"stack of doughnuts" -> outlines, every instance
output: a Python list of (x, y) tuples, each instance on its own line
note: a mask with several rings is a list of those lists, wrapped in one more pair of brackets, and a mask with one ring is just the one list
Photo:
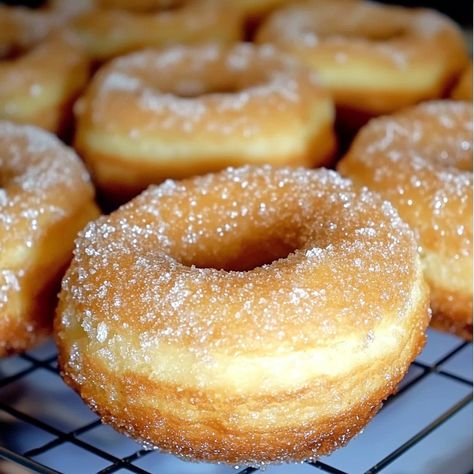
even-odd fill
[[(472, 71), (458, 26), (439, 13), (425, 9), (409, 9), (358, 0), (257, 1), (177, 0), (57, 0), (38, 10), (0, 6), (0, 183), (0, 356), (28, 350), (54, 330), (62, 377), (104, 421), (140, 441), (191, 460), (252, 464), (314, 459), (344, 445), (365, 426), (396, 387), (423, 346), (430, 319), (435, 327), (472, 340), (472, 95)], [(336, 120), (358, 133), (345, 154), (337, 148), (348, 139), (335, 130)], [(92, 182), (113, 212), (100, 218)], [(248, 29), (256, 31), (254, 43), (241, 43)], [(53, 135), (69, 142), (79, 155)]]

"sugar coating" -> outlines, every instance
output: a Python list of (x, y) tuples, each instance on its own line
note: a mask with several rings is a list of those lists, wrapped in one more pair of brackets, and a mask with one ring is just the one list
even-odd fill
[[(257, 47), (249, 44), (238, 44), (230, 48), (214, 44), (200, 47), (175, 46), (162, 52), (146, 50), (116, 59), (99, 74), (79, 115), (86, 115), (89, 107), (92, 122), (110, 131), (117, 131), (122, 127), (127, 127), (129, 136), (138, 138), (143, 134), (153, 134), (154, 130), (177, 130), (188, 134), (203, 129), (209, 134), (224, 135), (254, 136), (260, 134), (263, 119), (300, 104), (308, 102), (308, 93), (311, 101), (320, 97), (327, 101), (327, 95), (321, 89), (316, 74), (304, 69), (269, 45)], [(126, 118), (110, 115), (110, 106), (120, 100), (134, 111)], [(257, 103), (258, 110), (250, 110)]]
[(263, 168), (245, 167), (180, 182), (169, 180), (159, 186), (152, 186), (141, 195), (112, 214), (89, 224), (77, 240), (73, 263), (63, 283), (62, 301), (63, 305), (62, 325), (66, 328), (79, 325), (91, 341), (100, 344), (103, 356), (107, 357), (107, 344), (129, 328), (138, 328), (139, 348), (128, 347), (129, 356), (147, 359), (158, 345), (177, 343), (185, 346), (203, 360), (217, 350), (234, 356), (242, 352), (260, 351), (276, 342), (283, 352), (318, 343), (321, 335), (337, 337), (354, 330), (361, 331), (365, 342), (388, 310), (402, 317), (406, 311), (416, 270), (416, 246), (411, 232), (390, 204), (364, 189), (359, 191), (335, 172), (324, 170)]
[(368, 170), (376, 189), (383, 192), (384, 196), (396, 205), (404, 219), (412, 225), (426, 248), (437, 248), (440, 252), (451, 256), (454, 260), (472, 255), (472, 145), (473, 139), (472, 104), (445, 100), (428, 102), (392, 116), (374, 119), (360, 133), (346, 159), (339, 164), (342, 173), (352, 176), (351, 169), (355, 168)]
[(74, 188), (79, 193), (92, 194), (89, 176), (79, 159), (72, 150), (66, 148), (56, 137), (35, 127), (14, 125), (10, 122), (0, 122), (0, 310), (8, 301), (8, 293), (20, 291), (20, 283), (24, 270), (18, 266), (24, 256), (24, 249), (34, 248), (35, 244), (42, 238), (45, 225), (52, 225), (64, 218), (70, 208), (74, 209), (77, 200), (84, 197), (68, 197), (68, 203), (65, 198)]
[(441, 32), (454, 27), (449, 20), (436, 12), (428, 10), (416, 10), (395, 6), (382, 5), (367, 1), (358, 2), (342, 0), (317, 0), (289, 6), (273, 13), (264, 25), (260, 33), (259, 40), (272, 42), (297, 48), (317, 51), (326, 48), (333, 52), (334, 62), (344, 64), (351, 60), (354, 54), (371, 53), (390, 62), (396, 69), (406, 70), (417, 55), (417, 42), (423, 43), (437, 37)]

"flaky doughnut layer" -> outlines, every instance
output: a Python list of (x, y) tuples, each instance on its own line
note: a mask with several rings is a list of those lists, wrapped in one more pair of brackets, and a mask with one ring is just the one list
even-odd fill
[(402, 111), (395, 115), (374, 119), (360, 131), (348, 153), (338, 166), (341, 173), (358, 183), (379, 192), (395, 206), (404, 220), (414, 229), (418, 237), (426, 277), (432, 290), (433, 325), (456, 333), (468, 339), (472, 338), (472, 142), (472, 104), (465, 102), (439, 101), (426, 103)]
[(72, 255), (73, 241), (77, 233), (89, 219), (97, 217), (98, 211), (93, 201), (93, 190), (87, 173), (77, 156), (51, 135), (34, 127), (20, 126), (0, 121), (0, 356), (29, 349), (51, 331), (53, 311), (57, 301), (56, 295), (61, 277)]
[(329, 160), (335, 148), (333, 104), (328, 92), (321, 87), (312, 73), (284, 57), (271, 47), (254, 47), (245, 43), (230, 47), (208, 46), (199, 48), (179, 47), (160, 52), (150, 50), (119, 58), (103, 68), (95, 78), (78, 106), (78, 124), (75, 142), (77, 148), (88, 164), (98, 185), (108, 194), (120, 198), (135, 195), (151, 183), (156, 183), (168, 178), (181, 178), (225, 168), (230, 165), (269, 163), (277, 165), (320, 165)]
[(238, 10), (229, 7), (218, 0), (193, 0), (195, 1), (179, 2), (176, 8), (162, 10), (156, 4), (156, 11), (141, 12), (116, 9), (94, 9), (75, 18), (71, 25), (72, 30), (83, 40), (85, 47), (92, 58), (102, 61), (134, 51), (150, 47), (162, 48), (178, 44), (199, 44), (215, 42), (225, 44), (229, 44), (241, 40), (243, 33), (242, 16)]
[(364, 426), (396, 386), (424, 342), (428, 316), (428, 297), (413, 235), (389, 204), (365, 190), (358, 191), (334, 172), (325, 170), (275, 169), (268, 166), (236, 169), (180, 182), (170, 181), (149, 189), (117, 211), (88, 225), (77, 241), (74, 260), (64, 280), (55, 325), (62, 376), (105, 421), (126, 434), (186, 458), (252, 464), (308, 459), (327, 453), (344, 444)]
[(67, 35), (60, 34), (51, 37), (18, 58), (10, 60), (0, 60), (0, 119), (10, 120), (18, 123), (33, 124), (53, 132), (59, 133), (64, 130), (72, 114), (72, 102), (76, 99), (89, 77), (89, 60), (75, 39)]
[(257, 36), (258, 42), (269, 42), (278, 46), (281, 50), (292, 54), (317, 71), (333, 93), (336, 103), (343, 113), (374, 115), (390, 112), (425, 99), (440, 97), (466, 64), (467, 57), (461, 32), (453, 22), (439, 13), (425, 9), (411, 9), (395, 6), (382, 5), (375, 2), (344, 0), (312, 0), (278, 10), (265, 22)]

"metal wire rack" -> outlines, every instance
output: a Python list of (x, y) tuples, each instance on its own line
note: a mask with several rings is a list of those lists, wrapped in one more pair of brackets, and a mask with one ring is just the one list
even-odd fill
[[(143, 449), (133, 441), (105, 426), (100, 421), (61, 380), (58, 374), (54, 344), (50, 342), (23, 355), (0, 360), (0, 473), (36, 472), (48, 474), (57, 473), (144, 473), (223, 474), (228, 473), (249, 474), (259, 470), (252, 467), (186, 463), (166, 454)], [(450, 335), (430, 331), (427, 347), (413, 364), (397, 393), (388, 400), (381, 411), (363, 432), (346, 446), (332, 455), (311, 463), (267, 467), (265, 474), (308, 474), (312, 472), (341, 473), (430, 473), (466, 474), (472, 471), (472, 345)]]

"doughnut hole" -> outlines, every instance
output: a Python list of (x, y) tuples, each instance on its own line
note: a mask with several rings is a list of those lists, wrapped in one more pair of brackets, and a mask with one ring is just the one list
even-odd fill
[(140, 0), (136, 1), (124, 0), (96, 0), (97, 5), (102, 8), (126, 10), (130, 12), (145, 13), (151, 13), (177, 10), (183, 7), (187, 4), (186, 0)]
[(243, 63), (240, 68), (233, 64), (223, 65), (221, 60), (207, 60), (204, 67), (200, 61), (191, 59), (192, 63), (185, 62), (169, 65), (174, 73), (157, 75), (156, 69), (145, 63), (136, 62), (129, 70), (128, 74), (140, 83), (142, 87), (159, 94), (171, 94), (179, 98), (191, 99), (213, 94), (237, 95), (251, 88), (263, 87), (275, 78), (275, 72), (270, 68), (258, 67), (258, 58), (242, 58)]

